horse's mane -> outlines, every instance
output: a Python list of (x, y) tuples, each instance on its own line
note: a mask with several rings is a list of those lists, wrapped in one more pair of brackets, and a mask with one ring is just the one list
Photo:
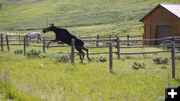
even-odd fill
[(53, 27), (59, 30), (65, 29), (64, 30), (66, 29), (62, 28), (58, 27), (60, 26), (55, 26)]

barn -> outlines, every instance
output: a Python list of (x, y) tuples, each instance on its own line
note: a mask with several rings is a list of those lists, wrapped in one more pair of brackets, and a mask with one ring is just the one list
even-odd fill
[[(148, 39), (161, 38), (168, 37), (173, 35), (176, 36), (180, 36), (180, 4), (160, 4), (158, 5), (143, 17), (139, 21), (144, 23), (144, 32), (143, 39)], [(162, 41), (147, 41), (142, 43), (145, 45), (158, 45), (162, 43)]]

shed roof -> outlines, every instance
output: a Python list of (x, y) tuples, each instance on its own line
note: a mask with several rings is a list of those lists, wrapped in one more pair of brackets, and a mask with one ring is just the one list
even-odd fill
[(169, 12), (173, 14), (180, 19), (180, 4), (160, 4), (158, 5), (147, 14), (139, 20), (142, 21), (150, 14), (159, 7), (162, 7), (169, 11)]

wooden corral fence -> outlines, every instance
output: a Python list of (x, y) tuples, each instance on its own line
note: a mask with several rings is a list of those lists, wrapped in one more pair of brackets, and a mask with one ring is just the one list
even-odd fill
[[(98, 34), (97, 37), (79, 37), (84, 40), (82, 41), (89, 42), (93, 42), (96, 44), (93, 46), (85, 46), (88, 48), (96, 48), (109, 47), (109, 52), (103, 52), (89, 53), (90, 55), (103, 54), (109, 54), (109, 67), (111, 74), (113, 71), (113, 54), (116, 54), (118, 59), (121, 59), (121, 55), (126, 55), (145, 54), (162, 53), (166, 53), (171, 52), (172, 60), (172, 77), (175, 78), (176, 78), (175, 73), (175, 55), (176, 53), (180, 53), (180, 51), (175, 51), (175, 48), (179, 48), (179, 44), (175, 44), (175, 43), (180, 41), (180, 37), (175, 36), (163, 38), (155, 39), (131, 39), (129, 38), (140, 37), (140, 36), (128, 36), (106, 37), (100, 37)], [(12, 35), (10, 36), (1, 34), (1, 51), (5, 50), (4, 49), (4, 45), (7, 45), (7, 48), (9, 52), (10, 50), (10, 46), (13, 45), (23, 45), (24, 47), (24, 55), (26, 55), (26, 49), (27, 45), (38, 47), (42, 47), (44, 54), (46, 51), (46, 43), (50, 41), (50, 40), (54, 38), (42, 37), (41, 36), (42, 40), (43, 38), (42, 45), (30, 45), (30, 44), (25, 36), (14, 36), (20, 38), (17, 40), (16, 39), (10, 40), (10, 37), (13, 37)], [(141, 52), (127, 53), (123, 53), (121, 52), (121, 48), (145, 48), (148, 47), (167, 47), (171, 50), (165, 50), (165, 49), (161, 51)], [(72, 46), (63, 45), (49, 46), (52, 47), (71, 47), (71, 52), (68, 53), (71, 53), (71, 63), (74, 64), (74, 57), (76, 53), (75, 50), (75, 44), (73, 40), (72, 41)], [(169, 42), (166, 44), (166, 43), (162, 46), (163, 45), (155, 45), (143, 46), (142, 43), (145, 41), (160, 41), (158, 40), (162, 40), (165, 42)], [(8, 42), (13, 42), (11, 41), (19, 41), (19, 44), (11, 44)], [(135, 44), (131, 45), (132, 42), (136, 43), (140, 42), (141, 44)], [(98, 43), (106, 43), (106, 45), (101, 45)], [(113, 47), (117, 48), (116, 49), (116, 51), (113, 51)], [(6, 44), (4, 42), (4, 38), (6, 38)], [(64, 52), (57, 52), (60, 53), (66, 53)], [(21, 37), (23, 37), (23, 40), (21, 40)], [(31, 39), (31, 42), (35, 42), (37, 41), (32, 41)], [(23, 41), (23, 44), (21, 44), (21, 41)]]

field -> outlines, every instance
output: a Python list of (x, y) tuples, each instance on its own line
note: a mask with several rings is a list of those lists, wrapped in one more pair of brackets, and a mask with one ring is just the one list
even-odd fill
[[(172, 79), (171, 53), (164, 53), (140, 55), (122, 55), (120, 60), (117, 59), (117, 55), (113, 54), (113, 73), (109, 73), (109, 58), (108, 54), (104, 55), (91, 55), (92, 61), (88, 62), (86, 56), (83, 64), (81, 64), (78, 55), (75, 56), (75, 64), (73, 65), (69, 62), (71, 61), (65, 62), (59, 59), (60, 55), (55, 52), (64, 51), (69, 51), (70, 47), (53, 47), (46, 50), (46, 54), (42, 53), (37, 56), (29, 57), (22, 54), (14, 54), (14, 51), (18, 49), (23, 49), (23, 46), (10, 46), (10, 52), (8, 52), (5, 45), (5, 51), (0, 51), (0, 101), (7, 101), (11, 100), (16, 101), (164, 101), (165, 91), (166, 86), (180, 86), (180, 53), (176, 53), (176, 79)], [(159, 3), (180, 3), (180, 0), (22, 0), (18, 1), (12, 0), (0, 0), (0, 33), (7, 33), (9, 32), (23, 34), (29, 31), (36, 31), (40, 32), (44, 28), (50, 23), (53, 23), (57, 26), (68, 29), (74, 36), (96, 36), (99, 34), (100, 36), (133, 35), (142, 35), (144, 29), (142, 23), (138, 21), (142, 17)], [(162, 51), (162, 48), (137, 48), (127, 49), (123, 48), (120, 52), (124, 53), (133, 52)], [(94, 49), (89, 49), (90, 53), (97, 52), (108, 52), (109, 48), (92, 48)], [(154, 64), (153, 58), (159, 57), (162, 59), (167, 59), (167, 63), (161, 64)], [(132, 65), (140, 63), (143, 67), (138, 70), (134, 69)], [(42, 37), (53, 36), (55, 35), (51, 32), (42, 34)], [(27, 51), (32, 48), (27, 47)], [(116, 52), (116, 48), (112, 49)]]
[[(58, 100), (69, 101), (81, 101), (88, 100), (86, 101), (99, 100), (105, 101), (108, 100), (117, 101), (121, 100), (128, 101), (126, 100), (135, 101), (163, 101), (165, 92), (165, 86), (176, 86), (180, 85), (179, 81), (180, 77), (179, 73), (180, 71), (180, 60), (176, 60), (176, 75), (177, 79), (172, 79), (171, 74), (171, 56), (169, 53), (165, 53), (146, 55), (137, 55), (121, 56), (121, 60), (118, 60), (116, 55), (113, 55), (114, 63), (113, 68), (114, 74), (109, 72), (109, 66), (108, 62), (98, 62), (96, 61), (88, 62), (86, 57), (84, 63), (85, 64), (81, 64), (78, 56), (76, 58), (75, 65), (70, 64), (70, 62), (66, 63), (58, 62), (56, 58), (57, 54), (52, 51), (61, 50), (65, 51), (69, 48), (53, 48), (48, 49), (48, 57), (44, 58), (40, 57), (33, 57), (29, 58), (26, 56), (20, 55), (16, 55), (12, 52), (15, 48), (9, 52), (0, 52), (1, 76), (1, 81), (7, 81), (9, 88), (5, 88), (2, 84), (0, 89), (8, 96), (12, 96), (17, 100), (37, 100), (54, 101)], [(163, 58), (168, 57), (168, 64), (163, 64), (158, 65), (154, 63), (152, 59), (158, 56)], [(143, 51), (163, 50), (160, 48), (146, 48), (144, 49), (136, 49), (122, 50), (122, 52), (131, 52), (135, 50), (138, 52)], [(144, 63), (146, 68), (137, 70), (133, 69), (132, 66), (134, 62)], [(90, 49), (90, 52), (103, 52), (109, 50), (106, 48), (102, 48), (98, 49)], [(108, 55), (98, 55), (90, 57), (94, 59), (102, 56), (108, 58)], [(13, 93), (11, 92), (21, 92), (19, 93)]]
[(1, 2), (2, 6), (0, 9), (0, 29), (3, 31), (9, 30), (13, 31), (14, 30), (33, 29), (37, 29), (41, 30), (43, 28), (47, 26), (47, 22), (50, 23), (55, 23), (55, 25), (65, 28), (69, 30), (75, 35), (84, 35), (82, 36), (96, 35), (98, 34), (106, 36), (111, 34), (112, 35), (117, 35), (118, 33), (122, 35), (130, 34), (137, 35), (141, 35), (143, 31), (143, 25), (139, 21), (143, 16), (159, 3), (180, 3), (180, 0), (134, 0), (136, 1), (128, 0), (110, 0), (112, 1), (104, 0), (85, 0), (87, 1), (79, 0), (60, 0), (62, 1), (54, 0), (44, 0), (40, 2), (34, 1), (36, 0), (30, 1), (24, 0), (21, 2), (14, 2), (16, 1), (8, 2)]

